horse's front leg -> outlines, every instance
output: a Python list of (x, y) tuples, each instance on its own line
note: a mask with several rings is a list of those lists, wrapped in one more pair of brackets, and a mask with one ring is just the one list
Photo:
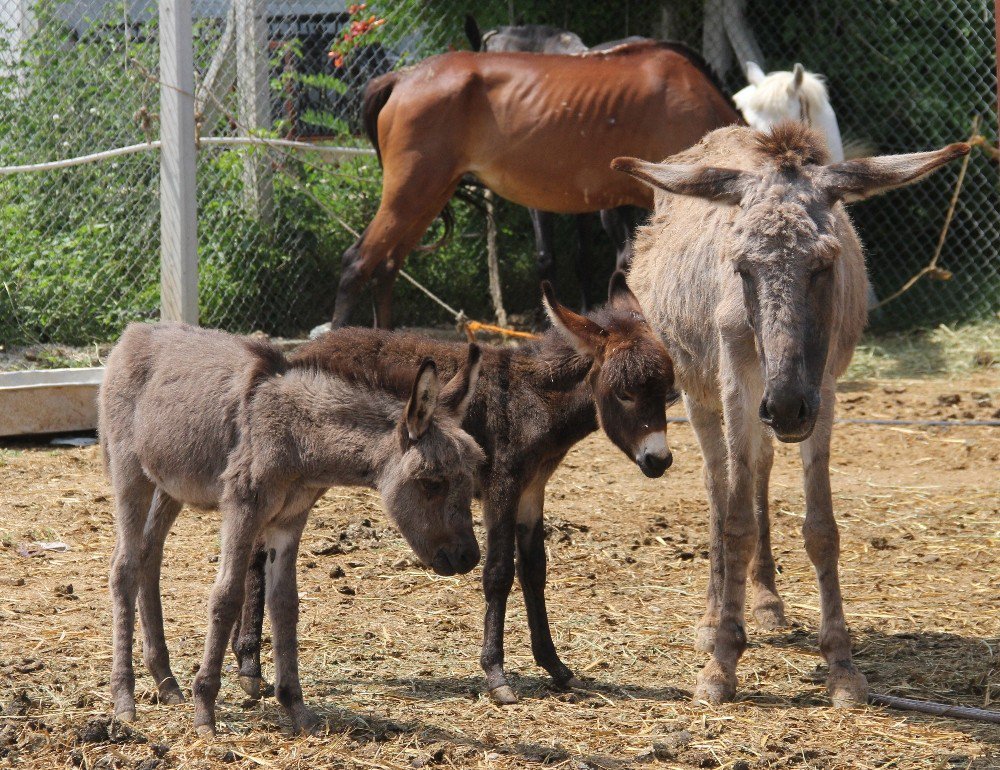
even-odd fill
[(536, 478), (522, 494), (518, 507), (516, 532), (517, 552), (517, 573), (523, 593), (530, 632), (532, 652), (535, 662), (549, 673), (557, 685), (564, 687), (574, 684), (574, 673), (560, 660), (554, 645), (549, 624), (545, 600), (546, 566), (543, 513), (545, 484), (547, 480), (546, 476)]
[(722, 528), (724, 557), (722, 602), (712, 659), (699, 674), (694, 698), (712, 703), (719, 703), (734, 699), (737, 685), (736, 666), (747, 645), (744, 618), (744, 609), (748, 568), (756, 548), (757, 526), (752, 506), (754, 471), (761, 427), (746, 389), (732, 384), (724, 396), (725, 435), (728, 457), (727, 465), (728, 477), (726, 513)]
[(553, 250), (553, 221), (554, 215), (537, 209), (528, 209), (535, 237), (536, 258), (539, 280), (546, 280), (556, 286), (555, 265)]
[(819, 635), (820, 648), (829, 668), (827, 684), (833, 706), (850, 707), (867, 702), (867, 680), (853, 663), (850, 637), (846, 626), (839, 580), (839, 532), (833, 513), (829, 471), (830, 448), (835, 398), (835, 383), (832, 377), (824, 381), (820, 413), (812, 435), (802, 443), (800, 450), (803, 465), (806, 505), (806, 514), (803, 531), (806, 550), (815, 568), (820, 592), (821, 621)]
[(627, 271), (630, 266), (633, 254), (632, 239), (632, 230), (628, 216), (629, 210), (626, 206), (617, 208), (601, 210), (600, 215), (602, 226), (614, 245), (616, 252), (616, 269)]
[(502, 490), (491, 489), (488, 498), (484, 500), (484, 520), (487, 530), (487, 546), (483, 572), (483, 585), (486, 607), (483, 643), (480, 662), (487, 679), (487, 686), (492, 700), (502, 705), (515, 703), (518, 699), (505, 676), (503, 638), (507, 600), (513, 584), (514, 572), (515, 527), (517, 514), (517, 492), (506, 487)]

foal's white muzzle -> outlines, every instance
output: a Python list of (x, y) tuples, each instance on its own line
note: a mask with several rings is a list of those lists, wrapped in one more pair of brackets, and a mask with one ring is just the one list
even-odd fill
[(638, 445), (635, 456), (635, 461), (645, 475), (651, 478), (660, 477), (672, 465), (672, 455), (667, 445), (666, 435), (665, 431), (653, 431), (646, 435)]

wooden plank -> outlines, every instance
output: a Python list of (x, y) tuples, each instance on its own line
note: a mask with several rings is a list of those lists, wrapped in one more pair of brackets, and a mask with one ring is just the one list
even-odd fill
[(89, 430), (97, 427), (97, 395), (104, 372), (103, 366), (90, 368), (46, 370), (0, 373), (0, 436), (24, 435)]
[(161, 223), (161, 318), (196, 324), (198, 320), (198, 280), (196, 194), (195, 168), (196, 162), (191, 0), (160, 0), (160, 112), (161, 134), (160, 191)]

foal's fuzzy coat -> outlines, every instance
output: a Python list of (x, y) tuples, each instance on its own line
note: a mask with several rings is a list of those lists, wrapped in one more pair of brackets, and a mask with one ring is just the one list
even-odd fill
[[(542, 515), (546, 483), (571, 447), (600, 426), (613, 441), (650, 476), (660, 476), (672, 461), (666, 442), (665, 404), (674, 398), (672, 364), (662, 344), (654, 336), (621, 273), (615, 273), (607, 307), (584, 318), (557, 304), (547, 286), (546, 304), (555, 326), (539, 342), (513, 349), (484, 346), (482, 375), (462, 426), (480, 443), (488, 459), (479, 474), (488, 544), (482, 580), (487, 604), (481, 661), (492, 697), (501, 704), (517, 701), (503, 670), (503, 633), (506, 604), (515, 573), (515, 548), (517, 555), (517, 572), (524, 595), (535, 661), (563, 686), (572, 680), (572, 671), (559, 660), (549, 629), (544, 594), (546, 563)], [(350, 328), (325, 335), (297, 350), (292, 359), (321, 367), (329, 362), (385, 360), (401, 366), (431, 355), (448, 374), (460, 365), (463, 346), (421, 337)], [(259, 648), (263, 609), (260, 591), (250, 592), (243, 619), (244, 637), (233, 641), (241, 666), (241, 681), (256, 696), (260, 680)]]
[(214, 707), (226, 642), (243, 600), (244, 583), (252, 551), (259, 538), (267, 548), (268, 596), (274, 631), (277, 695), (298, 730), (313, 730), (320, 721), (303, 703), (297, 668), (296, 633), (298, 602), (295, 575), (296, 553), (308, 510), (330, 485), (360, 485), (378, 488), (387, 511), (420, 558), (443, 575), (469, 571), (480, 560), (472, 527), (470, 506), (482, 451), (459, 426), (476, 385), (479, 363), (478, 346), (464, 346), (452, 381), (441, 390), (433, 361), (374, 369), (371, 361), (330, 371), (301, 362), (289, 362), (269, 344), (177, 324), (130, 325), (110, 355), (100, 395), (100, 439), (114, 489), (117, 537), (109, 579), (114, 609), (114, 651), (111, 685), (116, 717), (129, 721), (135, 717), (134, 680), (131, 655), (136, 597), (139, 602), (144, 638), (143, 657), (156, 681), (161, 701), (175, 703), (184, 699), (170, 668), (163, 630), (159, 580), (164, 541), (183, 504), (222, 510), (220, 567), (211, 596), (205, 654), (194, 684), (195, 726), (201, 734), (214, 734)]

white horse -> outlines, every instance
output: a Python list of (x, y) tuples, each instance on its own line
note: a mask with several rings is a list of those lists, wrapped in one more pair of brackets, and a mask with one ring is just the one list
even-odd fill
[(832, 163), (845, 160), (843, 144), (836, 116), (830, 104), (827, 89), (822, 76), (806, 71), (801, 64), (795, 64), (792, 71), (778, 71), (765, 74), (755, 62), (747, 61), (746, 72), (749, 84), (733, 96), (733, 100), (750, 126), (761, 131), (767, 131), (781, 121), (790, 119), (803, 122), (825, 136)]

